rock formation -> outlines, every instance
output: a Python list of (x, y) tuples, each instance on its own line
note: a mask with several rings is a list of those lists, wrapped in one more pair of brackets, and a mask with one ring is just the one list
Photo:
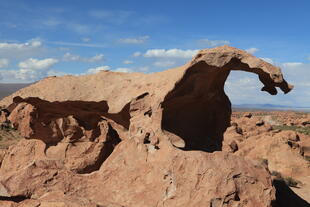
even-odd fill
[[(1, 101), (0, 105), (5, 105), (10, 113), (9, 120), (26, 139), (11, 147), (5, 153), (0, 170), (0, 200), (19, 206), (131, 206), (139, 207), (150, 206), (240, 206), (271, 206), (275, 204), (275, 192), (268, 169), (258, 162), (246, 160), (240, 156), (221, 151), (224, 133), (230, 125), (231, 104), (223, 89), (225, 81), (231, 70), (241, 70), (257, 74), (264, 86), (261, 90), (276, 95), (278, 86), (285, 94), (294, 88), (284, 80), (280, 69), (239, 49), (227, 46), (202, 50), (188, 63), (181, 67), (153, 74), (102, 72), (96, 75), (55, 77), (47, 78), (17, 92)], [(237, 142), (231, 144), (232, 151), (238, 152)], [(244, 132), (236, 130), (239, 135)]]
[[(297, 203), (306, 203), (303, 199), (310, 202), (310, 167), (309, 163), (310, 159), (309, 153), (310, 135), (306, 126), (292, 126), (287, 128), (286, 122), (294, 120), (298, 124), (308, 113), (292, 112), (269, 112), (263, 111), (249, 116), (247, 112), (234, 112), (232, 119), (232, 126), (228, 128), (224, 134), (223, 151), (233, 152), (236, 155), (259, 161), (267, 165), (275, 180), (274, 181), (278, 191), (285, 197), (280, 200), (281, 206), (309, 206), (307, 205), (300, 205)], [(283, 191), (289, 188), (278, 180), (286, 181), (293, 189), (286, 192)], [(233, 150), (232, 143), (238, 146), (237, 150)], [(302, 198), (298, 198), (298, 196), (294, 195), (293, 190)], [(290, 202), (284, 198), (294, 199)], [(256, 125), (264, 120), (262, 125)], [(277, 129), (278, 126), (284, 130)]]

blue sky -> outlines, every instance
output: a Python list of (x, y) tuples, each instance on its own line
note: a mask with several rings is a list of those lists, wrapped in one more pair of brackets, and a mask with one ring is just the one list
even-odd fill
[(150, 73), (181, 65), (189, 60), (200, 49), (218, 46), (225, 44), (247, 50), (255, 55), (281, 67), (286, 79), (295, 85), (295, 90), (286, 95), (271, 96), (260, 91), (261, 85), (254, 74), (233, 72), (226, 83), (226, 91), (234, 104), (249, 103), (266, 103), (296, 106), (310, 106), (310, 27), (310, 4), (309, 0), (283, 1), (247, 1), (243, 0), (227, 1), (171, 1), (150, 1), (120, 0), (109, 1), (101, 0), (61, 0), (48, 1), (30, 0), (19, 1), (13, 0), (0, 0), (0, 82), (32, 82), (49, 75), (80, 74), (94, 73), (104, 69), (126, 72), (143, 72)]

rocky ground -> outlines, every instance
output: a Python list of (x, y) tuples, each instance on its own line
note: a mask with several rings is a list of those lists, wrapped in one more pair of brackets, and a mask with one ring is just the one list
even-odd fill
[(0, 101), (0, 105), (4, 106), (0, 114), (2, 130), (14, 143), (6, 143), (1, 152), (0, 163), (0, 206), (17, 207), (142, 207), (150, 206), (164, 207), (195, 207), (199, 206), (222, 207), (301, 207), (308, 206), (309, 176), (309, 156), (308, 115), (303, 114), (297, 119), (294, 113), (237, 112), (231, 113), (231, 104), (223, 89), (230, 70), (240, 70), (256, 73), (264, 86), (261, 90), (275, 96), (279, 87), (285, 94), (294, 88), (284, 80), (280, 69), (239, 49), (227, 46), (217, 48), (201, 50), (190, 62), (180, 67), (153, 74), (102, 72), (94, 75), (54, 77), (46, 78), (7, 97)]
[[(231, 125), (224, 134), (223, 151), (244, 157), (266, 167), (272, 175), (272, 179), (277, 191), (288, 188), (283, 194), (291, 197), (292, 206), (307, 206), (310, 201), (310, 132), (309, 125), (304, 122), (310, 119), (310, 113), (287, 111), (255, 111), (233, 111)], [(18, 148), (23, 147), (23, 145), (34, 145), (30, 142), (25, 140), (21, 141), (22, 138), (18, 131), (11, 128), (4, 128), (0, 130), (0, 159), (3, 160), (5, 153), (9, 147)], [(40, 206), (75, 206), (70, 199), (67, 201), (55, 201), (40, 202)], [(24, 200), (24, 198), (16, 196), (16, 199), (22, 200), (23, 206), (39, 206), (39, 202), (29, 199)], [(74, 171), (78, 171), (79, 161), (80, 158), (76, 158), (75, 164), (67, 163), (67, 167)], [(14, 206), (16, 202), (6, 201), (1, 202), (9, 206)], [(124, 156), (135, 158), (134, 151)], [(212, 169), (219, 162), (207, 160), (212, 163)], [(195, 158), (191, 157), (196, 155), (191, 153), (188, 158), (194, 162)], [(124, 172), (123, 176), (130, 177), (130, 172)], [(192, 167), (187, 173), (189, 175), (195, 171)], [(213, 182), (222, 182), (221, 177)], [(77, 201), (76, 207), (80, 205), (82, 201)], [(168, 171), (164, 176), (171, 177)], [(287, 206), (286, 202), (279, 206)], [(92, 205), (86, 202), (85, 206)], [(36, 141), (35, 146), (36, 144), (43, 145)], [(68, 156), (71, 150), (67, 150)], [(111, 206), (117, 206), (119, 205), (109, 204)], [(80, 145), (76, 141), (75, 145)], [(203, 155), (200, 159), (204, 160)], [(174, 161), (179, 158), (174, 158)], [(220, 163), (224, 162), (221, 159)], [(168, 186), (167, 190), (171, 189)], [(67, 147), (69, 145), (64, 143)], [(142, 159), (149, 159), (147, 157)], [(84, 174), (86, 172), (79, 172)]]
[(266, 164), (275, 180), (282, 180), (286, 182), (289, 187), (302, 198), (310, 202), (310, 122), (310, 114), (305, 112), (283, 111), (251, 111), (245, 112), (235, 111), (232, 115), (232, 126), (227, 129), (224, 140), (224, 149), (238, 155), (257, 160)]

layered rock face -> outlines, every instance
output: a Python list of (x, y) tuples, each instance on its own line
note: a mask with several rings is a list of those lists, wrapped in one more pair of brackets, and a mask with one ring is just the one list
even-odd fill
[(0, 198), (17, 206), (176, 206), (210, 206), (214, 207), (225, 206), (271, 206), (275, 204), (275, 192), (268, 169), (263, 165), (226, 152), (214, 152), (222, 150), (223, 134), (230, 125), (231, 104), (223, 89), (225, 81), (231, 70), (240, 70), (256, 73), (264, 85), (263, 90), (275, 96), (278, 86), (285, 94), (293, 88), (283, 78), (280, 69), (241, 50), (226, 46), (200, 51), (192, 61), (182, 67), (152, 74), (102, 72), (98, 74), (78, 77), (70, 76), (45, 79), (2, 100), (0, 105), (6, 105), (10, 113), (8, 119), (26, 139), (9, 148), (4, 156), (0, 171)]

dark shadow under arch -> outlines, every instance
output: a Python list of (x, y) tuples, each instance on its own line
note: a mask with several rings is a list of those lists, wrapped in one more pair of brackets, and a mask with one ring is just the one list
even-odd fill
[(162, 105), (163, 109), (162, 129), (170, 132), (178, 136), (184, 140), (185, 144), (184, 150), (200, 150), (210, 152), (221, 150), (222, 146), (223, 134), (230, 123), (231, 108), (231, 104), (223, 89), (226, 78), (229, 74), (229, 70), (217, 70), (219, 69), (207, 65), (203, 62), (201, 62), (196, 64), (188, 70), (180, 82), (176, 84), (175, 89), (170, 92), (166, 97)]

